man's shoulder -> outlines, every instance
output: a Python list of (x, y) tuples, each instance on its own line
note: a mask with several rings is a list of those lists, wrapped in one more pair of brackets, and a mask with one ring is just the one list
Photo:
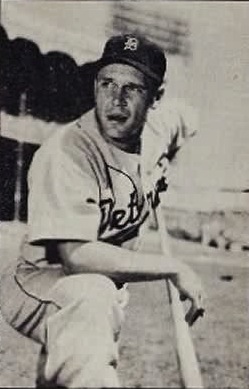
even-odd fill
[(197, 113), (195, 109), (188, 103), (184, 99), (176, 98), (169, 98), (165, 97), (160, 102), (157, 108), (149, 112), (147, 119), (147, 125), (159, 135), (163, 136), (167, 135), (171, 138), (179, 134), (185, 138), (189, 138), (197, 132), (198, 126)]
[(38, 170), (42, 167), (47, 166), (59, 166), (63, 163), (71, 164), (71, 166), (77, 166), (81, 169), (91, 165), (94, 170), (99, 172), (104, 176), (105, 167), (113, 158), (106, 143), (99, 130), (94, 112), (93, 110), (85, 114), (77, 120), (61, 128), (47, 140), (44, 143), (37, 152), (32, 162), (32, 170)]
[(44, 142), (38, 151), (38, 154), (46, 154), (52, 152), (53, 154), (58, 153), (64, 153), (69, 154), (74, 153), (77, 149), (81, 150), (87, 149), (87, 144), (88, 134), (91, 134), (91, 132), (94, 132), (94, 127), (96, 127), (95, 120), (94, 116), (92, 111), (89, 111), (77, 120), (59, 128)]
[(71, 152), (76, 149), (83, 150), (88, 149), (88, 144), (89, 140), (96, 132), (96, 122), (93, 109), (82, 116), (77, 120), (69, 125), (64, 129), (64, 133), (61, 134), (60, 145), (65, 152)]

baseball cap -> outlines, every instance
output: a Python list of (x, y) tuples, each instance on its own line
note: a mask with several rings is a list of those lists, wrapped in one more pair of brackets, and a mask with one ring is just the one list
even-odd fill
[(102, 56), (96, 63), (98, 70), (109, 64), (116, 63), (122, 63), (130, 65), (136, 68), (159, 84), (161, 84), (167, 67), (167, 61), (165, 56), (163, 50), (154, 43), (150, 41), (146, 38), (140, 35), (134, 34), (125, 34), (111, 37), (106, 43), (104, 49)]

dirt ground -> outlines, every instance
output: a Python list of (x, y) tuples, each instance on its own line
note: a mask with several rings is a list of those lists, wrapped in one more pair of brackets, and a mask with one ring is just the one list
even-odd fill
[[(198, 322), (191, 330), (204, 382), (206, 388), (248, 388), (249, 376), (248, 372), (249, 360), (248, 348), (249, 344), (248, 311), (248, 288), (249, 258), (245, 255), (232, 254), (213, 249), (204, 249), (199, 245), (186, 242), (173, 240), (172, 245), (174, 253), (191, 264), (201, 276), (204, 282), (208, 296), (206, 317)], [(180, 383), (175, 353), (174, 329), (172, 323), (165, 285), (162, 281), (148, 283), (130, 284), (131, 298), (120, 340), (120, 356), (119, 373), (124, 387), (180, 387)], [(0, 344), (0, 387), (35, 387), (35, 370), (39, 346), (15, 332), (0, 318), (1, 339)], [(152, 231), (144, 244), (144, 249), (154, 251), (158, 250), (158, 239)], [(10, 251), (2, 250), (0, 258), (7, 260), (10, 255)]]

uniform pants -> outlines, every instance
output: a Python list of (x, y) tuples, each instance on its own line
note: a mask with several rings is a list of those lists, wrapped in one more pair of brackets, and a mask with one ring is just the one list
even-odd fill
[(32, 268), (15, 270), (12, 266), (2, 276), (0, 293), (2, 314), (6, 321), (19, 332), (39, 342), (42, 346), (38, 364), (37, 379), (38, 386), (49, 387), (61, 386), (71, 388), (97, 388), (120, 387), (116, 370), (118, 358), (118, 352), (117, 343), (123, 317), (123, 309), (127, 301), (127, 292), (125, 288), (117, 289), (114, 283), (108, 278), (102, 275), (96, 274), (66, 275), (62, 272), (62, 267), (50, 265), (45, 269)]

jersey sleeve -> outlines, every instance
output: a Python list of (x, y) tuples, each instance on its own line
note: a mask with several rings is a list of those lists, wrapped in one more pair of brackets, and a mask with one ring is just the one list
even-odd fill
[(38, 150), (34, 158), (29, 174), (29, 185), (28, 216), (29, 238), (30, 243), (42, 244), (45, 240), (96, 240), (100, 221), (100, 213), (98, 204), (99, 200), (99, 189), (97, 181), (89, 159), (83, 152), (80, 158), (76, 158), (66, 151), (50, 144), (50, 148)]

